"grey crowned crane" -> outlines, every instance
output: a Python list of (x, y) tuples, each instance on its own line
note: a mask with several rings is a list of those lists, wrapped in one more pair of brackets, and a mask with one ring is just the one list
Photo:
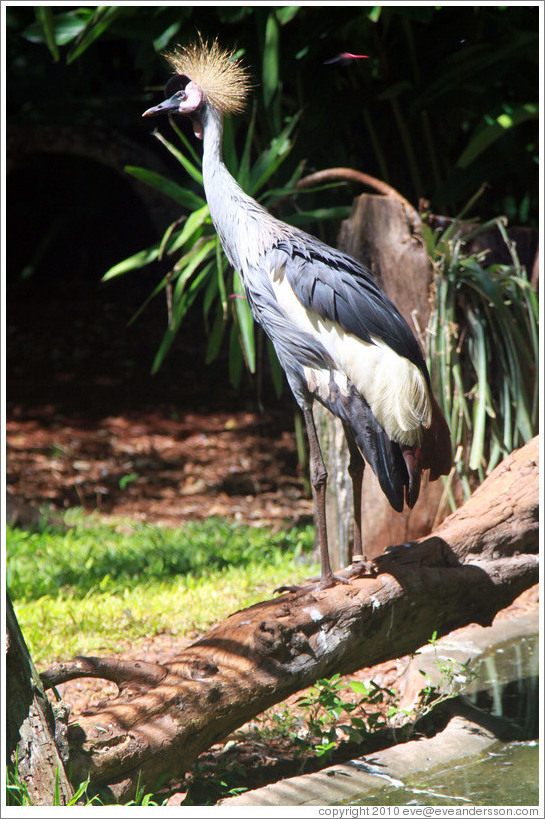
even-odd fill
[(314, 490), (317, 535), (321, 558), (321, 589), (346, 581), (332, 573), (327, 544), (325, 502), (327, 475), (311, 411), (316, 399), (342, 421), (349, 448), (354, 498), (353, 570), (364, 564), (361, 533), (361, 493), (365, 462), (369, 463), (392, 507), (398, 512), (418, 501), (422, 471), (429, 470), (430, 481), (450, 471), (452, 458), (449, 428), (431, 390), (429, 373), (420, 348), (406, 321), (360, 262), (276, 218), (243, 191), (225, 167), (222, 156), (223, 116), (242, 112), (250, 87), (249, 77), (240, 60), (214, 42), (210, 46), (201, 40), (165, 55), (174, 72), (165, 89), (167, 100), (145, 111), (144, 118), (168, 113), (189, 116), (196, 136), (203, 140), (203, 181), (213, 223), (229, 261), (239, 273), (252, 314), (270, 338), (296, 400), (304, 416), (309, 443), (311, 480)]

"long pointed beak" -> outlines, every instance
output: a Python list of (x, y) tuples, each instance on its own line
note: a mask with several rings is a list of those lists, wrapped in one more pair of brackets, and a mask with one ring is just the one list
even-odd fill
[(172, 113), (177, 113), (179, 110), (179, 106), (181, 101), (180, 96), (180, 92), (176, 92), (173, 96), (159, 104), (146, 110), (142, 115), (142, 117), (155, 116)]

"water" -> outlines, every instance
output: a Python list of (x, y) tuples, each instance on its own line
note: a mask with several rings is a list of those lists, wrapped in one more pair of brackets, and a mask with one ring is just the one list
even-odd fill
[(500, 739), (484, 755), (465, 760), (441, 770), (412, 777), (398, 787), (390, 786), (350, 801), (350, 805), (411, 806), (530, 806), (539, 804), (539, 734), (538, 635), (506, 643), (483, 659), (472, 682), (464, 692), (462, 702), (494, 718), (496, 728), (495, 735)]
[(539, 734), (539, 646), (538, 635), (505, 643), (483, 659), (479, 666), (477, 676), (464, 692), (464, 696), (476, 707), (504, 721), (505, 730), (510, 738), (523, 740), (537, 739)]
[(497, 745), (483, 757), (460, 763), (447, 770), (412, 778), (402, 787), (389, 787), (367, 794), (360, 800), (351, 801), (350, 805), (425, 806), (522, 806), (539, 805), (539, 746), (536, 740)]

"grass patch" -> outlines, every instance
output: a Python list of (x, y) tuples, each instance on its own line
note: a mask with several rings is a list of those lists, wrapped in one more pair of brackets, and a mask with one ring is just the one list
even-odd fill
[(66, 517), (67, 531), (47, 529), (33, 532), (7, 527), (7, 583), (19, 621), (34, 660), (39, 665), (80, 654), (117, 651), (136, 641), (144, 641), (160, 634), (192, 637), (224, 618), (233, 611), (267, 598), (277, 586), (302, 580), (317, 570), (310, 558), (313, 541), (313, 527), (296, 528), (284, 533), (272, 534), (269, 530), (244, 526), (219, 519), (210, 519), (202, 523), (190, 523), (175, 529), (128, 521), (107, 524), (97, 516), (75, 515), (73, 511)]

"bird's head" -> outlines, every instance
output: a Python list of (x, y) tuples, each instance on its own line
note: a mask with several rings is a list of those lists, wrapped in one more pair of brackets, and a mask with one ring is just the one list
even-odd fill
[(251, 87), (248, 72), (239, 59), (235, 58), (234, 52), (222, 49), (216, 40), (210, 45), (199, 37), (198, 41), (188, 46), (180, 47), (164, 55), (175, 71), (165, 86), (165, 101), (145, 111), (142, 116), (155, 116), (163, 114), (180, 114), (188, 116), (192, 119), (196, 136), (202, 137), (202, 119), (200, 115), (205, 105), (210, 105), (224, 115), (240, 113), (244, 108), (246, 98)]

